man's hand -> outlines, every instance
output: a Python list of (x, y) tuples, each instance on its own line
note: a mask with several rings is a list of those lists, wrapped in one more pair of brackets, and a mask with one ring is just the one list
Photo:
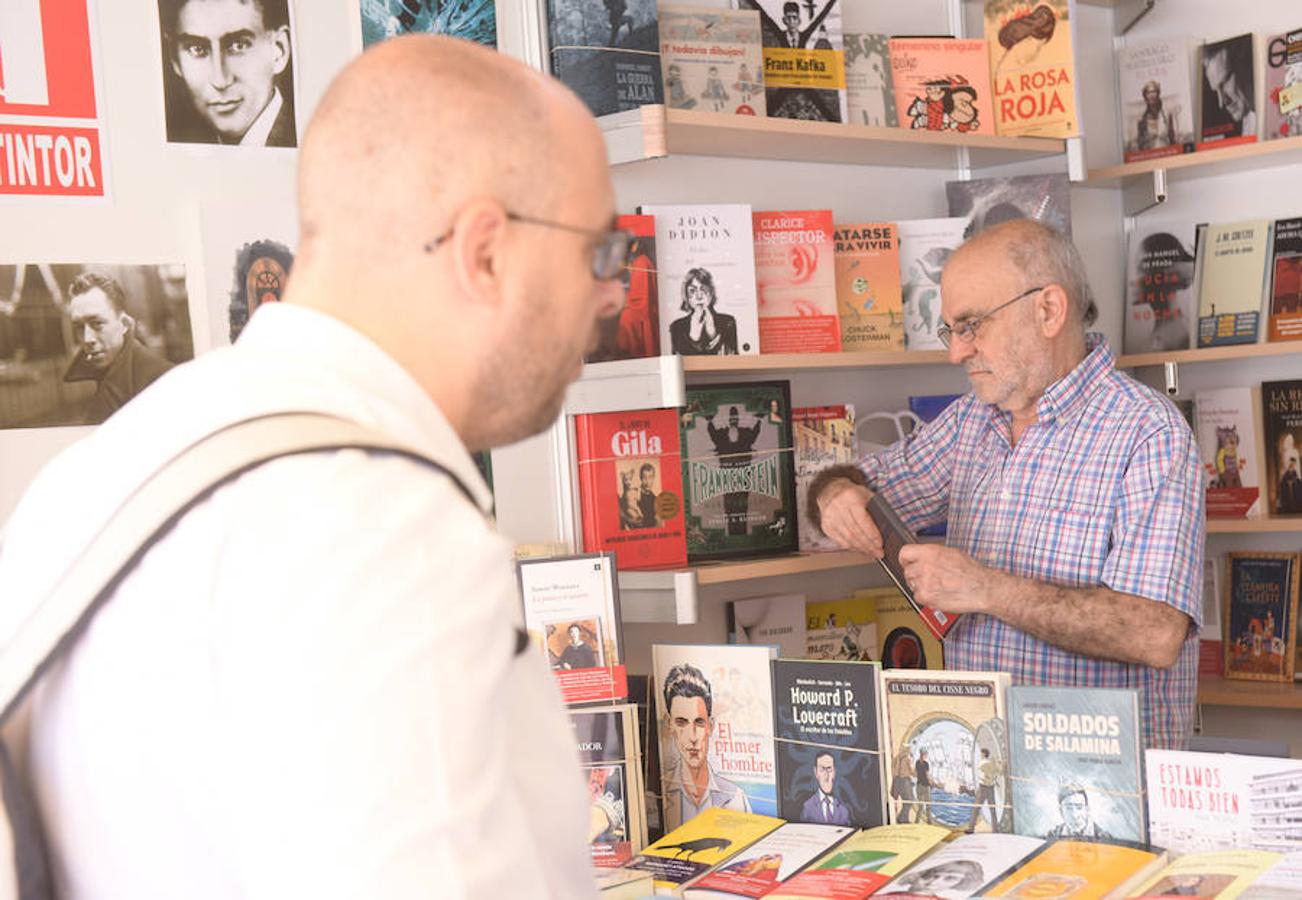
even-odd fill
[(843, 548), (858, 551), (877, 559), (881, 558), (884, 551), (881, 535), (866, 508), (873, 494), (868, 488), (845, 479), (838, 479), (827, 486), (818, 496), (818, 503), (822, 532)]
[(963, 551), (939, 544), (917, 543), (904, 546), (900, 551), (900, 562), (907, 582), (919, 603), (952, 614), (993, 611), (991, 607), (999, 594), (997, 587), (1003, 574), (979, 563)]

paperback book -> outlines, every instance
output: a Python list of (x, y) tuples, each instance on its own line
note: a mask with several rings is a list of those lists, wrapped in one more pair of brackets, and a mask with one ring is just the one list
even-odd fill
[(992, 94), (985, 39), (924, 38), (890, 38), (889, 46), (895, 102), (901, 127), (917, 130), (940, 131), (994, 135), (995, 131), (994, 98)]
[(592, 863), (600, 868), (622, 866), (646, 845), (646, 821), (643, 804), (644, 788), (642, 784), (636, 707), (630, 704), (617, 706), (571, 711), (570, 717), (590, 802), (589, 838)]
[(856, 829), (850, 826), (788, 822), (766, 835), (722, 865), (710, 871), (685, 890), (683, 896), (689, 900), (728, 900), (732, 898), (750, 898), (769, 897), (773, 891), (812, 861), (836, 846)]
[(1271, 288), (1268, 315), (1268, 341), (1285, 341), (1302, 340), (1302, 217), (1276, 220), (1273, 227), (1273, 249), (1270, 267)]
[(782, 657), (801, 658), (806, 655), (807, 632), (805, 615), (806, 595), (797, 593), (756, 597), (736, 600), (730, 604), (732, 643), (775, 646)]
[(1167, 864), (1167, 853), (1136, 844), (1059, 839), (1047, 843), (1012, 872), (980, 892), (984, 898), (1070, 897), (1074, 900), (1109, 900), (1133, 896), (1133, 892)]
[(892, 71), (889, 54), (889, 36), (877, 33), (845, 33), (844, 38), (845, 72), (849, 121), (852, 124), (879, 127), (898, 127), (898, 117), (895, 104)]
[(997, 177), (946, 182), (949, 215), (965, 218), (966, 223), (963, 236), (968, 239), (990, 226), (1007, 220), (1021, 218), (1033, 219), (1054, 228), (1067, 236), (1071, 237), (1071, 213), (1069, 184), (1065, 174)]
[(1225, 898), (1241, 897), (1265, 900), (1255, 891), (1244, 893), (1283, 858), (1281, 854), (1265, 851), (1243, 850), (1230, 850), (1188, 855), (1172, 861), (1141, 886), (1133, 896), (1141, 899), (1188, 896), (1211, 898)]
[(767, 896), (769, 900), (863, 900), (951, 835), (948, 829), (932, 825), (912, 824), (908, 825), (885, 825), (857, 832), (846, 839), (827, 855)]
[(1166, 36), (1126, 44), (1117, 53), (1124, 162), (1131, 162), (1191, 152), (1195, 149), (1194, 113), (1197, 107), (1196, 82), (1193, 77), (1197, 47), (1191, 38)]
[(655, 225), (653, 216), (625, 215), (618, 217), (616, 226), (629, 232), (633, 237), (629, 250), (628, 262), (621, 276), (625, 293), (625, 303), (619, 315), (600, 321), (599, 347), (584, 360), (590, 362), (651, 357), (660, 355), (658, 314), (659, 310), (655, 246)]
[(638, 854), (627, 866), (632, 869), (652, 872), (656, 894), (678, 894), (711, 869), (728, 860), (784, 823), (781, 819), (729, 808), (713, 807), (673, 830)]
[(765, 89), (768, 117), (835, 122), (847, 122), (848, 114), (845, 81), (841, 0), (809, 0), (794, 5), (786, 0), (735, 0), (737, 6), (759, 12), (762, 34)]
[(1302, 135), (1302, 26), (1264, 38), (1264, 117), (1263, 140), (1271, 140)]
[(830, 210), (800, 210), (753, 213), (754, 250), (761, 353), (815, 353), (838, 352), (843, 348), (838, 319), (836, 273), (834, 266), (832, 214)]
[(1033, 4), (1020, 0), (984, 0), (984, 27), (993, 89), (996, 132), (1002, 135), (1033, 135), (1061, 138), (1074, 137), (1080, 133), (1073, 49), (1074, 0), (1040, 0)]
[(1262, 408), (1266, 455), (1264, 476), (1267, 489), (1267, 506), (1272, 516), (1302, 516), (1302, 380), (1263, 382), (1261, 386)]
[(1262, 219), (1209, 226), (1202, 251), (1205, 255), (1202, 266), (1198, 314), (1198, 347), (1257, 343), (1270, 240), (1270, 221)]
[(666, 103), (669, 108), (762, 116), (766, 114), (759, 14), (753, 10), (721, 9), (687, 5), (661, 5), (659, 11), (661, 61)]
[(1199, 57), (1201, 72), (1201, 106), (1199, 150), (1257, 141), (1259, 97), (1255, 60), (1256, 50), (1256, 36), (1250, 33), (1203, 44)]
[(800, 407), (793, 410), (793, 426), (794, 430), (799, 549), (803, 551), (831, 551), (840, 549), (838, 545), (814, 526), (808, 515), (808, 487), (817, 474), (830, 466), (850, 464), (857, 458), (857, 441), (853, 406), (848, 404), (830, 406)]
[(982, 888), (1002, 873), (1015, 866), (1045, 844), (1042, 840), (1013, 834), (974, 834), (959, 836), (935, 849), (876, 892), (873, 896), (909, 895), (909, 900), (937, 898), (941, 900), (962, 900), (983, 894)]
[(894, 586), (856, 591), (856, 597), (870, 598), (875, 610), (877, 638), (877, 657), (885, 669), (944, 669), (943, 645), (919, 620), (918, 614), (904, 596)]
[(900, 265), (900, 244), (898, 231), (894, 223), (862, 223), (837, 226), (835, 234), (835, 285), (842, 345), (845, 350), (896, 350), (905, 348), (903, 305)]
[(1193, 249), (1177, 235), (1165, 230), (1137, 231), (1130, 236), (1130, 257), (1124, 342), (1124, 353), (1133, 354), (1190, 348), (1195, 310), (1194, 278), (1195, 260)]
[(876, 658), (877, 635), (874, 606), (871, 598), (863, 599), (858, 592), (853, 596), (838, 599), (806, 602), (806, 615), (807, 650), (802, 656), (809, 659), (824, 659), (869, 661)]
[(1228, 553), (1227, 589), (1224, 622), (1225, 677), (1265, 681), (1293, 681), (1296, 662), (1299, 579), (1302, 557), (1297, 553), (1254, 551)]
[(1255, 517), (1261, 514), (1259, 465), (1257, 455), (1259, 428), (1257, 424), (1257, 402), (1254, 389), (1245, 387), (1198, 391), (1195, 396), (1196, 432), (1206, 488), (1205, 505), (1207, 518), (1236, 518)]
[(961, 217), (899, 221), (898, 228), (905, 345), (908, 350), (945, 350), (936, 332), (941, 322), (940, 283), (943, 268), (950, 254), (963, 242), (968, 219)]
[(622, 0), (617, 6), (598, 0), (548, 0), (547, 12), (551, 72), (582, 98), (595, 117), (664, 101), (659, 58), (659, 42), (656, 0)]

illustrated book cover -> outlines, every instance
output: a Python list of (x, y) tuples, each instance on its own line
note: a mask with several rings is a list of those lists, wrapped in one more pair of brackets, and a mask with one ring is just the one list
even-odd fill
[(766, 897), (800, 870), (838, 844), (855, 830), (851, 826), (789, 822), (766, 835), (722, 865), (713, 869), (684, 891), (686, 900), (728, 900), (732, 898), (753, 898)]
[(945, 182), (949, 216), (960, 216), (966, 220), (964, 238), (970, 238), (990, 226), (1010, 219), (1025, 218), (1041, 222), (1071, 237), (1070, 191), (1067, 178), (1064, 174), (996, 177)]
[(801, 210), (797, 211), (758, 211), (753, 214), (754, 252), (761, 353), (815, 353), (838, 352), (843, 348), (838, 318), (836, 272), (834, 265), (832, 214), (830, 210)]
[(1078, 688), (1020, 685), (1009, 688), (1008, 701), (1009, 741), (1013, 814), (1018, 833), (1041, 837), (1070, 837), (1143, 842), (1147, 840), (1143, 775), (1143, 744), (1137, 691), (1130, 689)]
[(1270, 221), (1262, 219), (1209, 225), (1201, 252), (1205, 254), (1202, 266), (1198, 313), (1198, 347), (1258, 342), (1263, 293), (1267, 271), (1266, 262), (1270, 247)]
[(807, 488), (818, 473), (832, 466), (850, 464), (858, 457), (853, 404), (841, 404), (815, 407), (798, 407), (793, 410), (799, 549), (803, 551), (831, 551), (841, 549), (814, 526), (808, 515)]
[(1302, 26), (1264, 37), (1263, 140), (1272, 140), (1302, 135)]
[(1293, 681), (1295, 669), (1297, 642), (1297, 613), (1299, 594), (1299, 571), (1302, 567), (1302, 555), (1295, 553), (1258, 551), (1228, 553), (1226, 598), (1223, 617), (1225, 662), (1224, 673), (1226, 678), (1271, 681)]
[(582, 414), (575, 416), (575, 437), (584, 547), (587, 552), (606, 551), (614, 553), (620, 570), (685, 565), (687, 558), (684, 517), (682, 456), (676, 409), (651, 409), (636, 411)]
[(465, 0), (459, 3), (430, 3), (419, 0), (349, 0), (355, 6), (362, 50), (389, 38), (410, 34), (443, 34), (476, 42), (494, 49), (497, 45), (497, 26), (496, 5), (494, 0)]
[(908, 129), (994, 135), (995, 131), (994, 97), (991, 88), (986, 40), (980, 39), (960, 39), (940, 37), (900, 38), (890, 38), (889, 47), (895, 101), (900, 127)]
[(1217, 898), (1249, 897), (1264, 900), (1255, 890), (1249, 894), (1243, 893), (1284, 857), (1280, 854), (1266, 851), (1232, 850), (1187, 855), (1172, 861), (1139, 888), (1133, 896), (1141, 900), (1170, 897), (1191, 896)]
[(791, 411), (788, 381), (758, 381), (754, 382), (688, 387), (680, 421), (688, 560), (693, 561), (796, 551), (798, 544)]
[(981, 896), (987, 898), (1068, 897), (1078, 900), (1111, 900), (1133, 896), (1132, 892), (1167, 864), (1167, 854), (1160, 850), (1151, 850), (1137, 844), (1059, 839), (1048, 843), (993, 885), (982, 889)]
[(570, 718), (590, 804), (589, 839), (592, 862), (597, 867), (614, 867), (623, 865), (645, 846), (647, 841), (636, 707), (630, 703), (619, 706), (570, 710)]
[(1129, 257), (1123, 351), (1128, 354), (1187, 349), (1191, 346), (1195, 308), (1194, 275), (1195, 254), (1190, 242), (1166, 230), (1137, 230), (1129, 236)]
[(889, 36), (884, 33), (844, 33), (845, 75), (847, 96), (848, 120), (850, 124), (880, 127), (898, 127), (898, 117), (895, 105), (893, 79), (889, 53)]
[(1201, 74), (1201, 109), (1199, 142), (1196, 149), (1202, 150), (1258, 141), (1258, 111), (1260, 107), (1259, 84), (1255, 61), (1257, 37), (1252, 32), (1204, 44), (1199, 55)]
[(993, 91), (996, 131), (1002, 135), (1031, 135), (1061, 138), (1074, 137), (1080, 133), (1079, 110), (1073, 49), (1075, 0), (1039, 0), (1034, 4), (1021, 0), (984, 0), (984, 25)]
[(599, 347), (584, 360), (590, 362), (651, 357), (660, 355), (659, 306), (656, 261), (654, 216), (624, 215), (618, 217), (617, 227), (628, 231), (633, 237), (629, 250), (627, 266), (621, 275), (625, 293), (625, 302), (620, 314), (600, 321)]
[(899, 235), (893, 223), (838, 224), (835, 233), (835, 287), (839, 316), (843, 350), (897, 350), (905, 347)]
[(733, 5), (758, 12), (761, 22), (767, 112), (769, 117), (845, 123), (848, 118), (845, 78), (841, 0), (808, 0), (794, 5), (786, 0), (735, 0)]
[(972, 834), (959, 836), (937, 848), (915, 863), (875, 893), (873, 897), (905, 895), (910, 900), (965, 900), (979, 895), (983, 886), (1043, 846), (1043, 840), (1014, 834)]
[(949, 836), (949, 830), (938, 826), (918, 824), (904, 825), (885, 825), (857, 832), (847, 838), (833, 850), (767, 896), (770, 900), (863, 900)]
[(685, 824), (678, 826), (645, 849), (627, 864), (629, 868), (652, 872), (656, 894), (671, 893), (678, 894), (705, 873), (732, 857), (783, 824), (781, 819), (731, 808), (713, 807), (705, 810)]
[(900, 251), (900, 270), (906, 350), (944, 350), (944, 346), (935, 332), (941, 322), (940, 281), (943, 268), (949, 256), (963, 241), (968, 222), (964, 216), (934, 219), (906, 220), (897, 223)]
[(762, 116), (766, 114), (761, 34), (759, 14), (755, 10), (719, 9), (699, 6), (662, 4), (659, 9), (661, 63), (666, 104), (669, 108)]
[(880, 670), (874, 663), (786, 659), (777, 659), (772, 662), (774, 731), (779, 816), (790, 822), (848, 825), (858, 828), (875, 827), (886, 823), (885, 767), (880, 748), (882, 735), (878, 685)]
[(1197, 107), (1196, 82), (1193, 78), (1197, 46), (1190, 37), (1162, 36), (1133, 42), (1129, 41), (1116, 52), (1124, 162), (1132, 162), (1191, 152), (1195, 149), (1194, 115)]
[(798, 658), (805, 657), (807, 638), (805, 612), (806, 598), (804, 594), (795, 593), (739, 599), (729, 603), (729, 626), (730, 642), (738, 644), (751, 644), (776, 646), (780, 656)]
[(874, 606), (877, 635), (877, 657), (885, 669), (944, 669), (943, 644), (919, 620), (917, 612), (896, 587), (856, 590), (856, 597), (869, 598)]
[(1262, 514), (1260, 465), (1257, 451), (1261, 430), (1257, 421), (1259, 408), (1256, 390), (1247, 386), (1198, 391), (1195, 395), (1195, 429), (1203, 470), (1206, 515), (1209, 519), (1257, 517)]
[(871, 599), (862, 599), (857, 591), (854, 596), (807, 602), (805, 607), (807, 644), (806, 652), (798, 655), (808, 659), (858, 660), (867, 661), (875, 659), (877, 637), (874, 606)]
[(720, 204), (716, 205), (642, 206), (640, 213), (655, 216), (658, 265), (660, 352), (687, 355), (721, 355), (758, 354), (760, 350), (753, 231), (751, 206), (744, 204)]
[(656, 0), (620, 0), (618, 4), (594, 0), (547, 0), (547, 13), (551, 72), (584, 100), (594, 117), (664, 102), (659, 55), (659, 38)]
[(1267, 489), (1267, 507), (1271, 516), (1289, 517), (1302, 515), (1302, 379), (1297, 380), (1262, 382), (1261, 389), (1263, 427), (1265, 442), (1265, 465), (1264, 478)]
[(1271, 283), (1267, 335), (1268, 341), (1287, 341), (1302, 340), (1302, 217), (1276, 220), (1273, 227), (1273, 248), (1270, 265)]

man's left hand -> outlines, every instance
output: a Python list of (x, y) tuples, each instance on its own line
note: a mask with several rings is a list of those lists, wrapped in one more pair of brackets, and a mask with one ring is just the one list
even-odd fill
[(906, 580), (918, 603), (952, 614), (979, 612), (990, 612), (1000, 594), (999, 583), (1006, 575), (979, 563), (966, 553), (954, 548), (932, 543), (908, 544), (901, 549), (899, 556)]

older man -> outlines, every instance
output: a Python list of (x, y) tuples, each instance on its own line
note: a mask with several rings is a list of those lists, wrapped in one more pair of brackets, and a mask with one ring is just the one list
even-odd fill
[(811, 509), (819, 511), (824, 531), (842, 545), (880, 557), (881, 537), (864, 507), (873, 490), (880, 491), (913, 528), (948, 521), (947, 545), (921, 543), (900, 551), (905, 575), (920, 603), (963, 617), (946, 640), (946, 664), (957, 669), (1007, 671), (1015, 682), (1139, 688), (1146, 742), (1153, 747), (1184, 747), (1192, 731), (1204, 530), (1198, 450), (1179, 411), (1164, 396), (1116, 371), (1106, 343), (1089, 346), (1085, 331), (1095, 312), (1079, 255), (1067, 237), (1035, 221), (1016, 220), (989, 228), (963, 245), (948, 261), (942, 277), (943, 336), (952, 362), (965, 366), (973, 390), (910, 438), (848, 467), (833, 469), (810, 485)]
[(259, 307), (238, 343), (176, 369), (38, 476), (10, 522), (0, 561), (0, 595), (9, 614), (38, 603), (118, 502), (167, 457), (225, 424), (284, 409), (328, 412), (378, 429), (442, 462), (452, 478), (398, 456), (342, 451), (293, 456), (253, 469), (187, 512), (122, 581), (91, 627), (38, 689), (31, 742), (34, 786), (62, 897), (590, 897), (586, 796), (570, 727), (542, 657), (519, 648), (511, 546), (489, 526), (490, 496), (468, 452), (515, 441), (549, 426), (596, 338), (598, 319), (618, 312), (627, 235), (611, 231), (615, 204), (600, 133), (582, 103), (559, 83), (482, 47), (445, 38), (405, 37), (382, 43), (349, 64), (325, 93), (305, 137), (299, 168), (301, 247), (283, 302)]

